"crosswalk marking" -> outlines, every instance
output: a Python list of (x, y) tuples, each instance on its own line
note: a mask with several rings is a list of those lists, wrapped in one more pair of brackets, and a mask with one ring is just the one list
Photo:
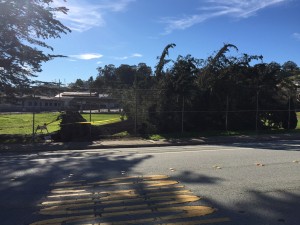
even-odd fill
[[(228, 217), (220, 218), (201, 218), (215, 213), (216, 209), (203, 205), (197, 205), (202, 197), (195, 196), (191, 191), (184, 189), (184, 186), (164, 175), (154, 175), (150, 176), (131, 176), (91, 182), (85, 181), (58, 182), (52, 185), (54, 188), (47, 197), (47, 200), (41, 203), (39, 213), (44, 218), (29, 225), (56, 225), (80, 223), (81, 224), (99, 224), (112, 225), (135, 224), (141, 224), (145, 223), (171, 225), (187, 224), (188, 225), (220, 223), (230, 221)], [(126, 187), (126, 189), (120, 189), (120, 187)], [(185, 223), (178, 222), (179, 219)]]

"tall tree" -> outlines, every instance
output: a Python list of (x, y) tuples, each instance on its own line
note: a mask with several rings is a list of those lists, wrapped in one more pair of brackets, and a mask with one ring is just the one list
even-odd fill
[(125, 64), (121, 64), (116, 70), (116, 74), (118, 85), (119, 88), (130, 87), (132, 87), (136, 78), (136, 66), (132, 66)]
[(71, 89), (75, 90), (79, 91), (77, 90), (81, 90), (85, 88), (88, 88), (88, 82), (83, 80), (79, 78), (80, 79), (75, 79), (77, 80), (73, 83), (70, 83), (69, 86)]
[(152, 73), (152, 69), (151, 67), (146, 65), (146, 63), (139, 63), (136, 70), (136, 83), (138, 88), (151, 88), (152, 85), (153, 87), (152, 80), (153, 80)]
[(5, 91), (12, 87), (15, 87), (25, 83), (29, 83), (31, 78), (36, 76), (36, 73), (42, 71), (41, 64), (50, 60), (56, 57), (60, 57), (63, 55), (57, 55), (49, 54), (40, 49), (42, 48), (54, 51), (52, 50), (54, 49), (45, 42), (46, 39), (55, 38), (60, 38), (62, 33), (65, 34), (72, 31), (55, 18), (57, 13), (67, 13), (68, 9), (64, 7), (52, 7), (53, 0), (1, 0), (0, 3), (0, 88)]
[(104, 68), (100, 67), (97, 68), (98, 72), (98, 76), (96, 78), (95, 82), (95, 86), (98, 88), (112, 88), (116, 86), (117, 77), (116, 76), (116, 69), (115, 65), (111, 64), (107, 65), (105, 65)]
[(299, 67), (298, 66), (295, 62), (291, 61), (289, 61), (285, 62), (282, 66), (283, 70), (291, 72), (298, 71), (299, 71)]
[(171, 61), (169, 60), (164, 59), (169, 55), (169, 49), (172, 48), (173, 48), (177, 45), (173, 43), (170, 44), (168, 44), (164, 49), (160, 57), (159, 56), (159, 61), (157, 65), (156, 66), (155, 74), (158, 79), (160, 79), (162, 76), (162, 72), (164, 65), (168, 63), (169, 62)]

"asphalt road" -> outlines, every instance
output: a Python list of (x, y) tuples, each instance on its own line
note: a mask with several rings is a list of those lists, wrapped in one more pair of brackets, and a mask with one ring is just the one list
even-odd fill
[(272, 225), (281, 224), (296, 225), (300, 224), (300, 141), (294, 140), (284, 141), (253, 143), (234, 143), (223, 145), (210, 145), (146, 148), (133, 148), (47, 152), (43, 152), (31, 154), (0, 154), (0, 225), (45, 224), (101, 224), (127, 224), (203, 224), (219, 224)]

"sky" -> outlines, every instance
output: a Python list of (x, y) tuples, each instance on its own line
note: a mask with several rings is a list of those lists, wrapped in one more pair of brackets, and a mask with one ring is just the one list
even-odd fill
[(205, 59), (215, 53), (225, 44), (229, 43), (238, 46), (238, 51), (233, 50), (230, 54), (238, 56), (244, 53), (251, 55), (260, 55), (264, 57), (263, 62), (268, 63), (274, 61), (281, 64), (289, 60), (293, 61), (300, 66), (300, 0), (294, 0), (66, 0), (54, 0), (54, 6), (66, 6), (69, 10), (67, 15), (57, 13), (56, 17), (73, 31), (66, 35), (62, 34), (61, 38), (47, 40), (48, 44), (54, 48), (53, 54), (61, 54), (69, 57), (55, 59), (43, 64), (41, 73), (37, 74), (37, 80), (67, 83), (74, 82), (78, 79), (86, 80), (90, 77), (96, 78), (98, 67), (113, 64), (117, 67), (122, 64), (135, 65), (145, 63), (153, 69), (166, 45), (174, 42), (177, 46), (170, 50), (169, 59), (176, 60), (179, 55), (185, 56), (189, 54), (198, 59)]

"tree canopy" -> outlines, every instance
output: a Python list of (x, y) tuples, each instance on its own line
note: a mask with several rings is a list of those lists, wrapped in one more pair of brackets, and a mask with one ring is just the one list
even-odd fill
[[(225, 44), (219, 51), (205, 59), (198, 59), (190, 55), (183, 56), (179, 55), (176, 60), (166, 59), (170, 48), (174, 48), (176, 44), (169, 44), (164, 49), (153, 72), (145, 63), (141, 63), (137, 66), (123, 65), (117, 67), (110, 65), (98, 69), (99, 74), (94, 83), (94, 87), (109, 88), (112, 95), (121, 100), (121, 104), (129, 119), (137, 121), (140, 133), (151, 132), (172, 132), (182, 130), (183, 123), (185, 131), (198, 131), (210, 129), (215, 130), (221, 130), (225, 129), (236, 130), (271, 129), (283, 128), (288, 129), (295, 128), (297, 124), (295, 109), (296, 94), (295, 77), (299, 76), (300, 70), (296, 63), (289, 61), (281, 65), (275, 62), (264, 63), (261, 55), (235, 54), (239, 49), (233, 44)], [(168, 69), (164, 69), (164, 65), (171, 62)], [(229, 54), (229, 50), (235, 50)]]
[(66, 34), (72, 31), (55, 18), (56, 13), (67, 13), (68, 9), (64, 7), (52, 7), (53, 0), (1, 0), (0, 3), (0, 86), (1, 90), (7, 92), (10, 88), (29, 83), (31, 78), (36, 76), (36, 73), (41, 71), (41, 64), (50, 60), (56, 57), (62, 57), (62, 55), (57, 55), (45, 53), (46, 52), (40, 49), (47, 49), (53, 51), (53, 48), (46, 43), (45, 40), (51, 38), (60, 38), (62, 34)]

